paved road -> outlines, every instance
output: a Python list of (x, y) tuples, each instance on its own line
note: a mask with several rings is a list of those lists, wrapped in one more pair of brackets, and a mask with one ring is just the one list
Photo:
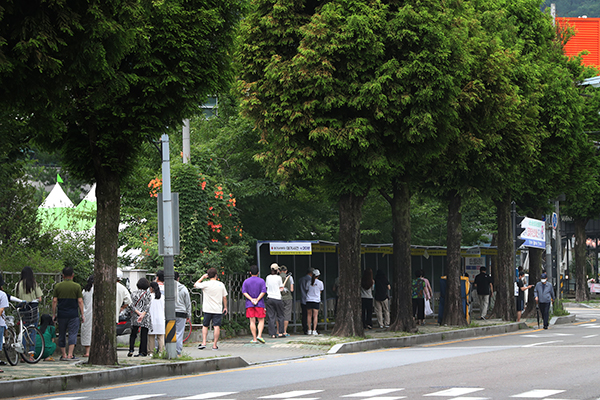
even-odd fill
[(259, 365), (239, 370), (230, 370), (87, 390), (31, 398), (61, 400), (124, 400), (169, 399), (187, 400), (198, 399), (242, 400), (251, 399), (293, 399), (297, 400), (346, 399), (390, 400), (401, 399), (440, 399), (463, 400), (520, 398), (557, 400), (600, 399), (600, 381), (596, 376), (600, 368), (600, 321), (600, 310), (577, 309), (578, 323), (552, 326), (549, 330), (520, 331), (515, 333), (407, 348), (391, 349), (354, 354), (334, 355)]

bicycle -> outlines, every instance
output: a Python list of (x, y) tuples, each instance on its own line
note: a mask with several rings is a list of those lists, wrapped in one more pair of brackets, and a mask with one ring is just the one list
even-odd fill
[[(5, 319), (7, 326), (4, 333), (4, 342), (3, 347), (6, 358), (9, 364), (13, 366), (17, 365), (19, 361), (19, 357), (27, 363), (33, 364), (37, 363), (41, 359), (45, 349), (45, 344), (43, 336), (33, 322), (37, 321), (38, 311), (37, 306), (32, 308), (31, 303), (26, 303), (20, 307), (16, 307), (10, 303), (10, 305), (18, 319), (15, 327), (15, 316), (7, 315)], [(36, 357), (35, 352), (27, 349), (35, 349), (36, 341), (36, 335), (39, 335), (41, 342), (41, 349)], [(18, 335), (15, 329), (18, 328)]]

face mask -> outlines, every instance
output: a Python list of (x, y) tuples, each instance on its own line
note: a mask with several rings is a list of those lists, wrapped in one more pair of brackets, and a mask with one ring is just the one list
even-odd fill
[(542, 284), (543, 283), (546, 283), (547, 281), (547, 279), (541, 279)]

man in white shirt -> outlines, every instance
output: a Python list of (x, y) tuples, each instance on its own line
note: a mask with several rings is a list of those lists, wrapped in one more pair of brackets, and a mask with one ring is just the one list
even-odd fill
[[(202, 307), (203, 313), (202, 344), (197, 347), (200, 349), (205, 349), (207, 340), (208, 329), (212, 320), (214, 331), (214, 341), (212, 349), (217, 351), (218, 347), (217, 344), (220, 333), (220, 328), (222, 320), (222, 316), (227, 314), (227, 292), (223, 283), (217, 280), (217, 270), (211, 267), (193, 286), (203, 291), (203, 303)], [(203, 282), (208, 277), (208, 281)]]
[(116, 297), (116, 322), (119, 323), (119, 316), (122, 311), (132, 302), (130, 293), (128, 289), (121, 283), (120, 283), (123, 277), (123, 272), (119, 267), (117, 270)]

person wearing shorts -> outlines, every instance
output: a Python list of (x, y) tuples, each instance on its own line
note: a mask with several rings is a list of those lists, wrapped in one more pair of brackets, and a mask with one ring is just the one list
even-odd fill
[(243, 283), (242, 288), (242, 292), (246, 300), (246, 317), (249, 319), (250, 329), (253, 336), (251, 343), (265, 343), (265, 341), (262, 337), (262, 333), (264, 328), (264, 323), (266, 315), (264, 297), (267, 291), (265, 282), (262, 278), (258, 277), (259, 271), (258, 267), (253, 264), (250, 268), (251, 277), (246, 279)]
[[(73, 281), (74, 275), (73, 267), (66, 267), (62, 269), (63, 281), (55, 285), (52, 304), (53, 319), (58, 322), (59, 333), (58, 342), (58, 346), (61, 351), (60, 361), (79, 360), (73, 354), (77, 339), (80, 323), (85, 321), (84, 314), (82, 290), (81, 286)], [(67, 340), (66, 338), (68, 332), (68, 353), (66, 350)]]
[[(217, 280), (217, 270), (211, 267), (194, 285), (194, 287), (202, 290), (203, 294), (203, 303), (202, 308), (204, 315), (202, 333), (202, 343), (197, 347), (200, 349), (205, 349), (206, 345), (209, 326), (212, 320), (214, 330), (214, 340), (212, 350), (218, 350), (217, 344), (220, 333), (220, 328), (223, 315), (227, 314), (227, 292), (223, 283)], [(202, 282), (208, 277), (208, 281)]]
[(306, 306), (308, 314), (307, 322), (308, 324), (308, 335), (318, 335), (317, 329), (318, 319), (318, 315), (321, 299), (321, 294), (324, 288), (323, 282), (319, 280), (320, 272), (317, 268), (312, 271), (312, 277), (308, 287)]

